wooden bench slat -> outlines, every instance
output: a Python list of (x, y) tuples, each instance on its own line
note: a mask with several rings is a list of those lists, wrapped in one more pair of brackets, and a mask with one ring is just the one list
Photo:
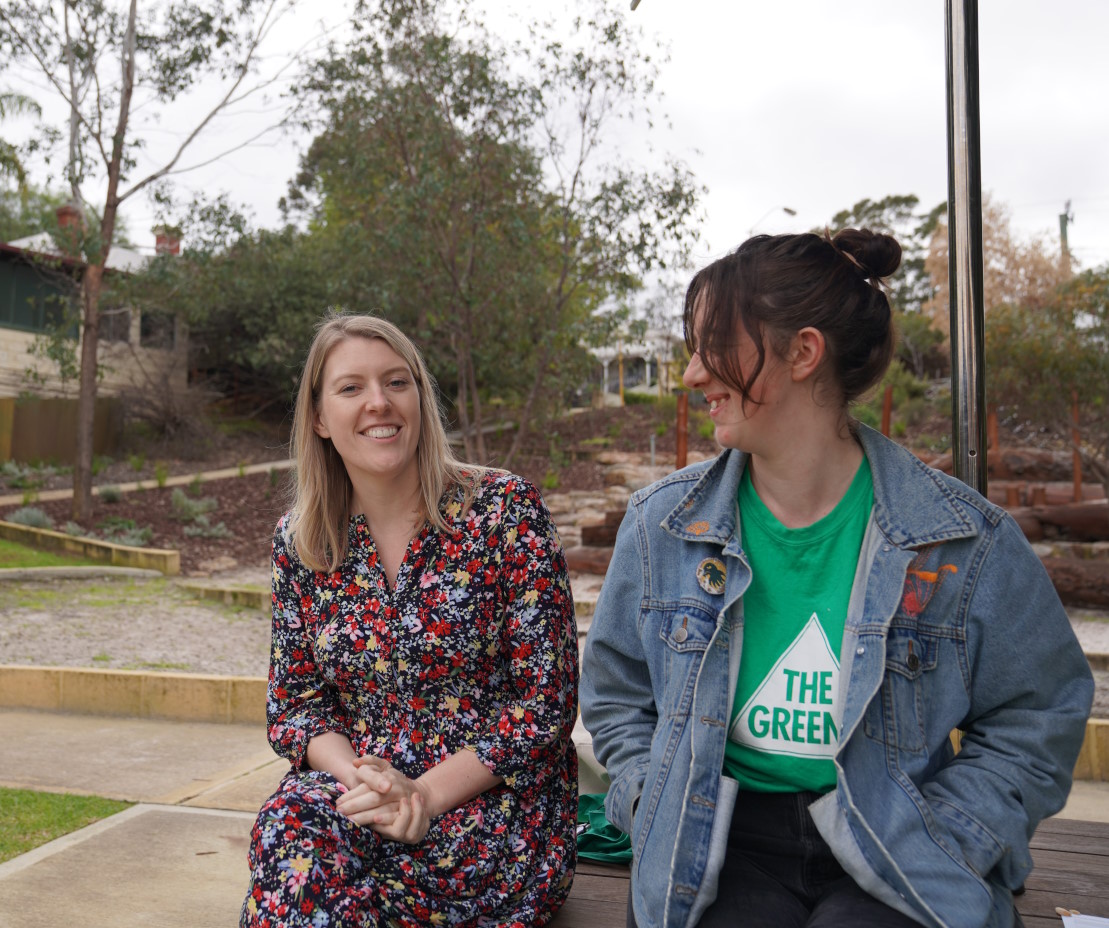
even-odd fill
[[(1060, 928), (1061, 922), (1054, 909), (1058, 906), (1073, 908), (1086, 914), (1109, 918), (1109, 823), (1050, 818), (1042, 823), (1031, 843), (1035, 868), (1026, 883), (1026, 893), (1016, 898), (1017, 905), (1027, 928)], [(551, 928), (625, 928), (626, 904), (630, 869), (626, 866), (602, 864), (581, 860), (570, 898), (551, 924)]]

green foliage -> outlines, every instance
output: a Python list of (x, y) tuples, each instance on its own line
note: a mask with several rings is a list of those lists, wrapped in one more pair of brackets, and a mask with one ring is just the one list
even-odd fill
[(129, 455), (128, 462), (132, 470), (137, 473), (142, 471), (146, 462), (146, 455), (143, 453), (137, 453)]
[(690, 415), (697, 433), (701, 438), (709, 440), (715, 439), (716, 432), (714, 423), (707, 413), (698, 411)]
[(987, 315), (985, 327), (987, 394), (1034, 426), (1054, 435), (1060, 443), (1069, 445), (1072, 427), (1072, 403), (1078, 402), (1079, 449), (1085, 464), (1109, 491), (1109, 295), (1109, 265), (1077, 276), (1058, 290), (1045, 306), (1034, 308), (1010, 305), (997, 307)]
[(9, 860), (65, 834), (82, 828), (98, 820), (128, 808), (132, 803), (71, 794), (43, 793), (20, 789), (0, 788), (0, 862)]
[(24, 506), (7, 515), (5, 521), (40, 529), (54, 529), (54, 520), (44, 511), (36, 507)]
[(176, 262), (156, 262), (146, 277), (158, 299), (186, 308), (196, 355), (190, 366), (209, 372), (213, 385), (286, 402), (316, 323), (327, 306), (380, 313), (410, 333), (421, 347), (472, 446), (465, 453), (480, 457), (487, 405), (501, 401), (497, 414), (515, 417), (514, 446), (580, 382), (591, 361), (583, 346), (599, 323), (598, 307), (635, 289), (649, 270), (682, 265), (694, 240), (700, 190), (685, 165), (672, 160), (652, 172), (607, 152), (612, 126), (623, 120), (650, 118), (656, 64), (626, 20), (597, 3), (574, 19), (574, 33), (561, 42), (552, 41), (553, 30), (537, 23), (528, 41), (506, 49), (472, 18), (469, 6), (400, 0), (387, 5), (357, 4), (348, 44), (335, 47), (296, 90), (316, 134), (283, 205), (298, 222), (276, 232), (250, 232), (225, 202), (208, 211), (209, 243)]
[(541, 481), (541, 488), (546, 491), (552, 491), (558, 489), (560, 482), (560, 478), (558, 472), (554, 470), (548, 470), (544, 475)]
[(197, 473), (192, 478), (186, 488), (186, 490), (190, 496), (199, 497), (203, 489), (204, 477), (201, 473)]
[(15, 489), (29, 489), (34, 490), (41, 489), (51, 477), (66, 473), (71, 469), (64, 467), (59, 467), (48, 464), (28, 464), (9, 460), (0, 465), (0, 480), (10, 488)]
[(153, 529), (145, 526), (138, 526), (133, 519), (116, 516), (105, 519), (96, 525), (101, 532), (104, 539), (113, 543), (127, 546), (140, 547), (146, 546), (153, 535)]
[(154, 471), (156, 486), (160, 489), (165, 487), (168, 479), (168, 465), (162, 461), (155, 462)]
[(191, 522), (218, 507), (218, 501), (210, 497), (195, 499), (191, 498), (179, 488), (174, 488), (171, 498), (171, 505), (173, 512), (173, 518), (179, 521)]
[(197, 514), (193, 519), (191, 525), (186, 526), (183, 530), (185, 535), (194, 537), (221, 538), (231, 537), (232, 533), (222, 521), (212, 525), (207, 514)]
[(0, 241), (6, 242), (52, 230), (56, 225), (56, 209), (69, 199), (67, 193), (53, 193), (29, 184), (23, 191), (4, 188), (0, 190)]
[[(932, 236), (941, 220), (946, 214), (947, 202), (938, 204), (926, 213), (917, 212), (919, 197), (911, 195), (890, 195), (874, 202), (867, 197), (833, 216), (828, 227), (833, 234), (843, 228), (865, 228), (893, 235), (902, 246), (902, 261), (898, 271), (887, 280), (891, 289), (891, 301), (895, 308), (907, 314), (918, 314), (933, 294), (931, 280), (925, 269), (925, 262)], [(813, 230), (823, 234), (823, 229)]]
[(110, 504), (118, 503), (122, 497), (122, 491), (118, 486), (110, 485), (100, 487), (98, 494), (99, 498), (104, 502)]
[(91, 467), (93, 476), (97, 476), (113, 463), (113, 459), (105, 455), (94, 455)]

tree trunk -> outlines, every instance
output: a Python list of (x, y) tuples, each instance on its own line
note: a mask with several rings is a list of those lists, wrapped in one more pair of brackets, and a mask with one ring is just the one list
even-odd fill
[(504, 467), (509, 468), (515, 457), (519, 452), (527, 432), (529, 424), (532, 420), (532, 410), (546, 377), (546, 373), (549, 350), (545, 343), (539, 354), (532, 384), (518, 418), (516, 432), (511, 446), (504, 461)]
[(488, 463), (488, 456), (484, 438), (484, 425), (482, 405), (473, 360), (469, 339), (466, 338), (466, 361), (468, 372), (467, 378), (474, 408), (473, 425), (475, 432), (474, 445), (477, 455), (476, 462), (483, 465)]
[(97, 364), (99, 321), (99, 300), (104, 266), (90, 264), (83, 275), (81, 295), (83, 313), (75, 462), (74, 473), (73, 518), (80, 523), (92, 516), (92, 468), (95, 410), (97, 387)]
[(455, 355), (458, 374), (458, 382), (457, 403), (459, 426), (463, 440), (463, 450), (466, 461), (475, 461), (473, 444), (470, 427), (466, 381), (468, 371), (461, 349), (456, 349)]

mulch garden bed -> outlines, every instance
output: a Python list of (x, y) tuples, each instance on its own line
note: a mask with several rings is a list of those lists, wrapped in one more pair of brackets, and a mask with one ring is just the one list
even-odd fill
[[(244, 567), (267, 567), (271, 541), (277, 520), (287, 507), (288, 471), (198, 482), (179, 488), (153, 488), (123, 493), (115, 503), (94, 495), (93, 516), (81, 525), (85, 533), (100, 538), (107, 537), (113, 524), (129, 521), (135, 526), (152, 530), (147, 547), (179, 550), (183, 575), (198, 575)], [(72, 516), (72, 499), (33, 503), (53, 519), (56, 531), (64, 531)], [(189, 501), (207, 508), (204, 514), (210, 527), (206, 530), (194, 519), (184, 519), (173, 501), (175, 489)], [(7, 517), (17, 506), (0, 511), (0, 519)]]

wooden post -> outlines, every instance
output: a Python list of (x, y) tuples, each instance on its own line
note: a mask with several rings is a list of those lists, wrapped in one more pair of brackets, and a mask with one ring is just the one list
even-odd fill
[(887, 439), (890, 435), (892, 404), (892, 385), (887, 385), (884, 393), (881, 420), (881, 432)]
[(1080, 450), (1079, 412), (1077, 391), (1072, 391), (1072, 417), (1073, 421), (1072, 436), (1073, 448), (1072, 452), (1073, 458), (1073, 496), (1074, 502), (1081, 502), (1083, 497), (1082, 488), (1082, 460)]
[(999, 426), (996, 406), (990, 406), (987, 415), (987, 427), (988, 443), (987, 447), (997, 453), (1000, 447), (999, 442)]
[(688, 445), (688, 393), (683, 391), (677, 394), (676, 434), (676, 456), (675, 469), (680, 469), (685, 467), (687, 463)]

